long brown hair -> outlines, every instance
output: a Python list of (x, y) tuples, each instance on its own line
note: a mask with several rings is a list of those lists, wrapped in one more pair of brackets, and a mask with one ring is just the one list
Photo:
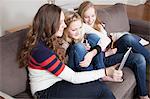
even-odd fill
[(53, 4), (44, 4), (44, 5), (40, 7), (33, 20), (32, 27), (28, 33), (27, 32), (27, 36), (22, 48), (18, 56), (18, 61), (20, 65), (20, 67), (23, 67), (28, 66), (29, 55), (30, 55), (32, 50), (36, 45), (39, 40), (40, 40), (46, 43), (47, 47), (54, 49), (52, 48), (54, 48), (54, 44), (52, 42), (52, 38), (54, 38), (54, 34), (58, 31), (60, 24), (60, 15), (62, 10), (61, 9), (61, 8)]
[(89, 1), (85, 1), (79, 6), (78, 11), (78, 13), (81, 17), (83, 20), (84, 16), (85, 11), (86, 11), (91, 7), (95, 9), (96, 19), (95, 23), (94, 24), (93, 28), (99, 31), (101, 31), (100, 23), (101, 24), (102, 24), (101, 20), (97, 17), (97, 12), (95, 8), (93, 3)]

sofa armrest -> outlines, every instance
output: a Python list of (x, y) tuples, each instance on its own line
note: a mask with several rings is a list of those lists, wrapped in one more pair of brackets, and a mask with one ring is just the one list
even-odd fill
[(148, 35), (150, 34), (150, 30), (149, 32), (150, 28), (150, 22), (142, 20), (133, 19), (129, 19), (130, 28), (130, 32), (133, 33), (139, 34)]
[(16, 99), (7, 94), (1, 91), (0, 92), (0, 99)]

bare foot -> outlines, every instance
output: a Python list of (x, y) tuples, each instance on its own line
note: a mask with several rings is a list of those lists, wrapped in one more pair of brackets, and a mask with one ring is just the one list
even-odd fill
[(107, 49), (109, 50), (105, 52), (105, 57), (111, 56), (112, 55), (116, 53), (117, 52), (117, 48), (112, 48), (114, 49), (109, 48), (111, 49)]

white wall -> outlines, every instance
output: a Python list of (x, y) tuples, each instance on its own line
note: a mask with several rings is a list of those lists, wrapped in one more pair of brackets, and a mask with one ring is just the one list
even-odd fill
[(61, 7), (66, 9), (75, 8), (79, 6), (83, 1), (84, 0), (55, 0), (55, 4), (61, 6)]
[(0, 37), (2, 34), (2, 5), (1, 7), (2, 4), (0, 2)]
[[(3, 35), (4, 35), (4, 31), (9, 29), (17, 27), (23, 25), (25, 25), (32, 22), (32, 20), (35, 14), (41, 5), (45, 4), (46, 2), (47, 4), (47, 0), (1, 0), (0, 6), (0, 10), (2, 9), (0, 16), (1, 17), (0, 20), (0, 27), (1, 25), (0, 32), (0, 36)], [(57, 4), (63, 7), (68, 9), (69, 8), (76, 5), (77, 2), (78, 4), (78, 5), (83, 1), (81, 0), (56, 0), (56, 4)]]
[[(47, 3), (47, 0), (1, 0), (0, 5), (0, 36), (3, 35), (4, 35), (4, 31), (9, 29), (14, 28), (19, 26), (24, 25), (31, 23), (33, 18), (35, 14), (39, 8), (39, 7), (45, 3)], [(122, 3), (135, 4), (145, 3), (146, 0), (89, 0), (91, 1), (95, 4), (113, 4), (118, 2)], [(83, 0), (55, 0), (57, 5), (58, 5), (66, 9), (74, 8), (78, 7)]]
[(2, 11), (1, 12), (2, 14), (0, 15), (1, 17), (1, 22), (0, 22), (2, 26), (2, 33), (0, 35), (3, 35), (5, 30), (17, 27), (18, 26), (24, 25), (32, 22), (32, 20), (35, 14), (39, 8), (42, 4), (47, 3), (47, 0), (2, 0), (1, 3), (1, 7)]
[[(145, 0), (89, 0), (91, 1), (95, 4), (106, 5), (112, 5), (118, 3), (123, 3), (124, 4), (136, 6), (136, 5), (143, 4), (147, 1)], [(87, 0), (82, 0), (85, 1)]]

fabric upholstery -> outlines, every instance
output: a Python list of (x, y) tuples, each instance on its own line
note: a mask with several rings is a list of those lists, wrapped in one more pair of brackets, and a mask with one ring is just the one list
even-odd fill
[(105, 28), (108, 33), (117, 32), (125, 32), (129, 31), (130, 27), (129, 29), (129, 22), (128, 17), (127, 15), (125, 6), (122, 4), (117, 4), (113, 6), (107, 8), (97, 9), (97, 14), (100, 20), (103, 20), (101, 21), (105, 24)]
[(135, 78), (133, 72), (128, 68), (127, 67), (123, 68), (124, 77), (123, 75), (123, 78), (125, 80), (121, 83), (107, 82), (105, 82), (107, 85), (112, 91), (116, 98), (117, 99), (132, 99), (135, 86), (136, 86), (136, 83)]
[(6, 35), (2, 37), (0, 37), (0, 90), (1, 90), (6, 93), (10, 95), (14, 95), (19, 93), (25, 90), (26, 86), (26, 81), (27, 77), (26, 70), (24, 69), (20, 69), (17, 62), (16, 61), (16, 57), (19, 45), (20, 45), (20, 40), (22, 40), (24, 38), (23, 31), (28, 31), (26, 30), (23, 30), (19, 31), (15, 33)]
[(26, 91), (25, 91), (23, 92), (22, 92), (14, 96), (14, 98), (19, 99), (33, 99), (32, 95), (30, 95), (32, 94)]
[(0, 99), (15, 99), (13, 97), (5, 93), (0, 91)]
[(130, 28), (130, 32), (133, 33), (134, 33), (140, 36), (149, 41), (150, 41), (150, 22), (146, 21), (145, 21), (134, 19), (131, 20), (130, 18), (129, 22), (131, 27)]

